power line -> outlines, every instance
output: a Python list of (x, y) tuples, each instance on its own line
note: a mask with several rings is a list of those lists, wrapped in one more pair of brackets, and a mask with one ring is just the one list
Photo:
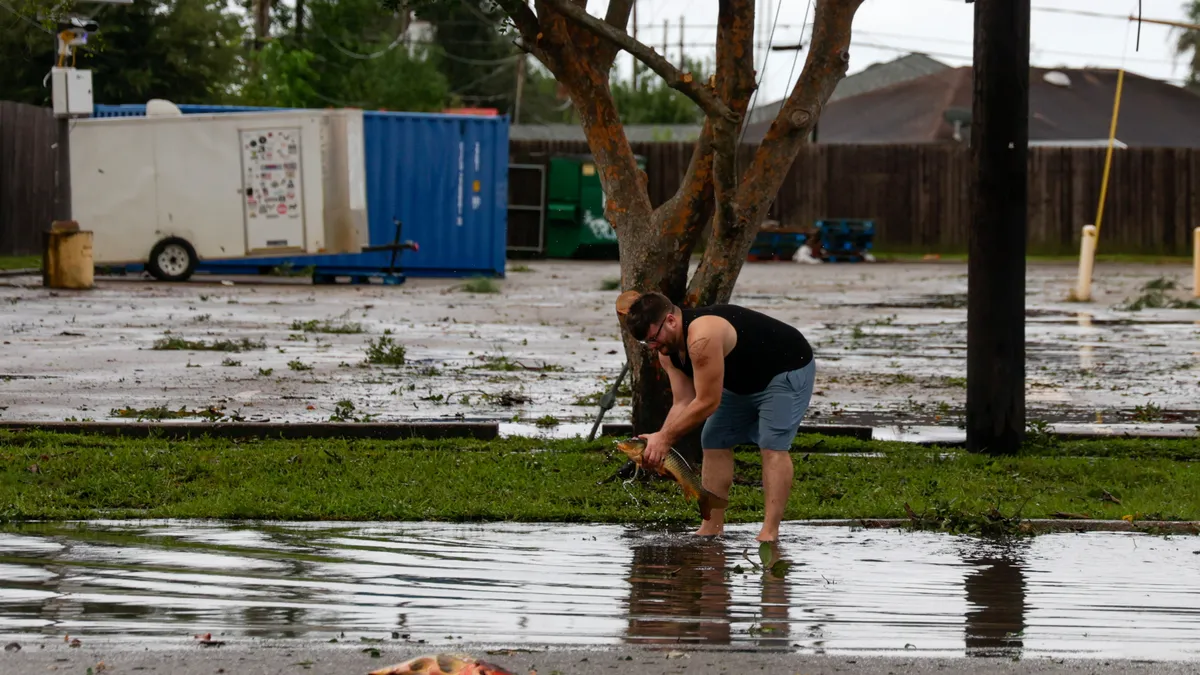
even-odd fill
[(13, 7), (4, 0), (0, 0), (0, 6), (12, 13), (18, 18), (45, 33), (49, 35), (55, 35), (55, 33), (47, 29), (42, 25), (32, 20)]
[[(920, 36), (897, 33), (880, 32), (865, 30), (858, 30), (854, 33), (893, 39), (912, 39), (924, 42), (940, 42), (954, 44), (973, 45), (972, 41), (932, 36)], [(1084, 58), (1117, 58), (1110, 55), (1095, 53), (1073, 52), (1033, 47), (1031, 51), (1046, 54)], [(1149, 57), (1130, 57), (1131, 60), (1160, 64), (1173, 62), (1169, 60)], [(915, 47), (913, 51), (924, 51)]]
[[(778, 21), (780, 10), (785, 0), (776, 0), (775, 14), (768, 40), (767, 47), (764, 51), (764, 56), (762, 67), (759, 72), (754, 93), (747, 109), (747, 114), (742, 121), (737, 143), (737, 147), (740, 147), (748, 127), (749, 111), (753, 109), (760, 91), (763, 77), (770, 54)], [(735, 175), (740, 182), (741, 177), (738, 162), (738, 155), (735, 151), (734, 155)]]
[[(803, 28), (801, 34), (801, 40), (798, 42), (794, 51), (793, 62), (787, 79), (785, 82), (785, 96), (787, 96), (791, 86), (791, 79), (796, 67), (798, 60), (798, 56), (802, 49), (803, 37)], [(806, 5), (805, 16), (803, 22), (807, 24), (810, 9), (812, 9), (812, 1)]]

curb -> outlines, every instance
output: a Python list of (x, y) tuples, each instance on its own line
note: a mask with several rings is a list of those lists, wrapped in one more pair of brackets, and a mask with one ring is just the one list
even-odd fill
[(40, 431), (69, 434), (92, 434), (136, 438), (144, 438), (153, 436), (178, 439), (206, 436), (225, 438), (303, 439), (346, 438), (393, 440), (416, 438), (432, 440), (454, 438), (471, 438), (481, 440), (493, 440), (499, 437), (499, 423), (299, 423), (291, 424), (269, 423), (160, 423), (91, 422), (0, 422), (0, 429), (12, 431)]
[(0, 270), (0, 277), (34, 276), (35, 275), (40, 276), (42, 272), (40, 268), (16, 268), (18, 269)]
[[(873, 435), (873, 428), (868, 426), (832, 425), (801, 425), (797, 432), (801, 434), (818, 434), (827, 436), (850, 437), (860, 440), (871, 440)], [(602, 434), (608, 436), (628, 436), (633, 434), (633, 425), (625, 423), (607, 423), (602, 425)]]
[[(499, 438), (500, 422), (341, 422), (305, 422), (295, 423), (261, 422), (113, 422), (11, 421), (0, 423), (0, 430), (19, 431), (43, 431), (68, 434), (96, 434), (136, 438), (159, 436), (170, 438), (189, 438), (204, 435), (227, 438), (280, 438), (285, 439), (356, 438), (386, 440), (417, 438), (432, 440), (451, 438), (472, 438), (480, 440), (493, 440)], [(1049, 434), (1063, 441), (1109, 439), (1160, 440), (1195, 438), (1195, 434), (1164, 432), (1089, 432), (1074, 431)], [(797, 433), (850, 438), (869, 441), (873, 439), (874, 428), (869, 426), (837, 425), (801, 425)], [(917, 446), (950, 449), (964, 449), (967, 442), (955, 440), (915, 440), (902, 442)], [(626, 423), (606, 423), (601, 426), (600, 435), (614, 437), (633, 435), (633, 425)]]
[[(1135, 521), (1113, 520), (1035, 519), (1019, 520), (1018, 530), (1022, 533), (1038, 534), (1053, 533), (1110, 532), (1147, 532), (1157, 534), (1163, 533), (1200, 535), (1200, 521), (1167, 521), (1151, 520)], [(912, 521), (906, 518), (886, 519), (864, 518), (857, 519), (802, 520), (785, 521), (790, 524), (812, 526), (861, 527), (867, 529), (911, 529)], [(931, 527), (929, 531), (940, 532)]]

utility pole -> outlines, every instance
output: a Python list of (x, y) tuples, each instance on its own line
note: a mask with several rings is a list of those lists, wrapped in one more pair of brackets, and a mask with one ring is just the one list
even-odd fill
[(668, 19), (663, 19), (663, 30), (662, 55), (664, 59), (669, 59), (668, 49), (669, 41), (669, 32)]
[(1025, 265), (1027, 226), (1027, 179), (1030, 22), (1031, 0), (975, 0), (973, 105), (971, 129), (972, 184), (972, 219), (969, 233), (966, 426), (968, 451), (1000, 455), (1015, 454), (1024, 437), (1025, 323)]
[(70, 168), (70, 117), (60, 116), (56, 120), (56, 129), (57, 135), (55, 161), (56, 180), (54, 201), (53, 220), (66, 222), (72, 220), (72, 192)]
[(519, 124), (523, 90), (526, 74), (526, 55), (523, 53), (518, 54), (516, 87), (514, 105), (513, 125)]
[[(771, 47), (771, 51), (798, 51), (803, 50), (805, 46), (802, 40), (793, 45), (774, 45)], [(811, 143), (817, 143), (817, 135), (820, 122), (819, 116), (817, 121), (810, 132), (809, 141)], [(785, 92), (785, 96), (791, 93), (789, 92)]]
[(685, 28), (684, 24), (685, 20), (684, 15), (680, 15), (679, 38), (679, 51), (680, 57), (679, 66), (680, 70), (686, 72), (685, 39)]
[[(633, 88), (636, 92), (638, 88), (638, 72), (639, 70), (637, 57), (631, 54), (632, 68), (632, 80)], [(632, 37), (636, 42), (638, 33), (638, 24), (637, 1), (634, 0), (632, 10), (632, 18), (633, 22), (632, 31)]]

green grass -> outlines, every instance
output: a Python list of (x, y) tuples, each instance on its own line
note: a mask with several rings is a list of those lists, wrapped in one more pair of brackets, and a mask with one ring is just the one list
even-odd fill
[(392, 337), (385, 335), (375, 339), (369, 340), (366, 349), (366, 362), (371, 364), (395, 366), (405, 365), (406, 359), (406, 348), (402, 345), (396, 343)]
[(255, 341), (244, 337), (237, 340), (222, 339), (210, 343), (202, 340), (195, 341), (182, 338), (168, 336), (158, 339), (152, 347), (153, 350), (170, 351), (206, 351), (243, 352), (256, 349), (265, 349), (265, 342), (261, 339)]
[(457, 287), (458, 290), (470, 293), (500, 293), (500, 287), (492, 278), (477, 276), (468, 279)]
[[(699, 522), (695, 503), (685, 502), (677, 485), (666, 481), (636, 482), (625, 488), (618, 479), (598, 486), (625, 462), (608, 439), (551, 441), (517, 438), (483, 441), (264, 440), (260, 441), (132, 439), (37, 432), (0, 432), (0, 520), (149, 517), (241, 519), (414, 520), (465, 521), (489, 520), (636, 523)], [(1180, 461), (1200, 457), (1195, 440), (1050, 442), (1032, 445), (1019, 457), (1001, 459), (933, 450), (902, 443), (801, 436), (794, 447), (795, 482), (785, 518), (904, 518), (906, 502), (918, 514), (941, 514), (954, 523), (975, 522), (993, 509), (1008, 517), (1047, 518), (1057, 512), (1080, 513), (1095, 518), (1200, 519), (1200, 463)], [(739, 451), (728, 521), (752, 522), (762, 518), (761, 467), (756, 450)], [(835, 456), (832, 452), (883, 453), (883, 457)], [(1101, 499), (1106, 493), (1122, 503)]]
[(32, 268), (33, 269), (40, 269), (41, 265), (41, 260), (40, 256), (0, 256), (0, 270), (8, 270)]
[(357, 334), (365, 332), (361, 323), (355, 322), (334, 323), (328, 320), (320, 321), (315, 319), (306, 321), (294, 320), (289, 327), (293, 331), (311, 332), (333, 334)]

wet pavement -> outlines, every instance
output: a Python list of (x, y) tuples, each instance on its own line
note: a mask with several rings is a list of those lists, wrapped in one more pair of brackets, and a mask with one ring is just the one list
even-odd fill
[(502, 648), (590, 648), (751, 649), (826, 656), (1054, 658), (1196, 661), (1200, 655), (1200, 539), (1125, 533), (1048, 534), (1004, 542), (934, 534), (785, 523), (778, 555), (792, 566), (780, 579), (760, 572), (753, 527), (729, 527), (725, 539), (698, 542), (684, 532), (592, 525), (285, 523), (241, 525), (170, 521), (93, 522), (0, 526), (0, 640), (20, 643), (25, 652), (61, 646), (68, 635), (84, 644), (130, 644), (146, 649), (197, 646), (196, 634), (235, 645), (254, 640), (420, 651)]
[[(514, 266), (496, 293), (466, 293), (457, 279), (410, 279), (404, 286), (318, 286), (287, 278), (196, 277), (195, 282), (175, 285), (129, 278), (101, 278), (92, 292), (51, 291), (40, 286), (40, 276), (0, 279), (0, 421), (114, 420), (163, 417), (188, 421), (209, 418), (269, 421), (492, 419), (559, 436), (564, 422), (588, 430), (599, 396), (618, 374), (624, 358), (612, 310), (617, 291), (600, 289), (619, 273), (616, 263), (537, 261)], [(945, 263), (832, 264), (748, 263), (732, 301), (767, 311), (801, 328), (817, 348), (818, 386), (807, 422), (876, 425), (884, 436), (905, 438), (931, 426), (939, 436), (959, 437), (965, 401), (966, 265)], [(1027, 268), (1027, 418), (1112, 431), (1148, 428), (1192, 434), (1200, 423), (1200, 309), (1126, 309), (1157, 278), (1176, 284), (1164, 296), (1185, 301), (1190, 295), (1190, 270), (1183, 265), (1101, 264), (1095, 270), (1095, 302), (1083, 304), (1065, 300), (1076, 275), (1072, 264), (1030, 263)], [(404, 366), (366, 364), (370, 344), (386, 350), (388, 339), (406, 349)], [(172, 339), (211, 344), (224, 340), (232, 351), (154, 349), (157, 341)], [(628, 398), (621, 398), (605, 422), (628, 422)]]

